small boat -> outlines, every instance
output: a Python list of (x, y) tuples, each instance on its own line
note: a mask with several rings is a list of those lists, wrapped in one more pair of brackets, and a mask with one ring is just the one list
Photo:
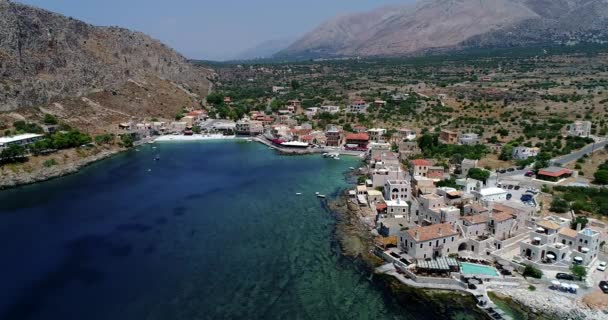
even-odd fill
[(153, 148), (152, 146), (152, 149), (156, 149), (155, 145)]
[(297, 191), (296, 195), (302, 195), (302, 193), (298, 192)]
[(148, 172), (151, 172), (153, 170), (149, 169), (148, 168)]
[(157, 155), (154, 159), (155, 161), (159, 161), (160, 159), (159, 155), (158, 157)]
[(156, 142), (154, 141), (149, 141), (148, 144), (153, 144)]
[(334, 157), (334, 160), (340, 160), (340, 158), (338, 157)]
[(321, 193), (319, 192), (315, 192), (315, 195), (319, 195)]
[(326, 198), (326, 196), (321, 194), (318, 194), (317, 197), (320, 198)]
[(353, 167), (349, 167), (350, 170), (355, 170), (355, 168)]

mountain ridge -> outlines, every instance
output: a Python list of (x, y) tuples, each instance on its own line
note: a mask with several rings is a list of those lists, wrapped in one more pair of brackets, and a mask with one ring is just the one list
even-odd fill
[(325, 22), (306, 34), (274, 57), (281, 58), (304, 58), (400, 56), (414, 54), (431, 50), (447, 50), (477, 47), (503, 47), (555, 42), (608, 40), (606, 32), (608, 25), (608, 1), (603, 0), (424, 0), (415, 3), (380, 8), (366, 12), (340, 16)]
[(124, 85), (129, 80), (155, 77), (173, 82), (196, 94), (205, 94), (208, 87), (207, 72), (190, 64), (183, 56), (159, 41), (142, 33), (116, 27), (99, 27), (68, 17), (42, 9), (5, 0), (0, 0), (0, 43), (0, 111), (8, 111), (47, 104), (57, 99), (80, 96), (114, 86)]

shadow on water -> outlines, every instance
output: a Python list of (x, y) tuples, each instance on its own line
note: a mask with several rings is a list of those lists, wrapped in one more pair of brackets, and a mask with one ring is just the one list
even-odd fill
[(0, 319), (9, 320), (23, 320), (32, 318), (41, 311), (44, 305), (46, 298), (53, 296), (73, 282), (79, 282), (84, 285), (91, 286), (97, 285), (105, 280), (105, 274), (96, 268), (92, 260), (97, 257), (105, 255), (116, 258), (124, 258), (131, 254), (133, 247), (129, 244), (115, 244), (103, 236), (97, 235), (87, 235), (72, 241), (65, 246), (68, 251), (67, 255), (63, 260), (55, 269), (45, 274), (43, 278), (33, 284), (25, 290), (23, 295), (17, 299), (17, 301), (8, 307), (4, 313), (0, 315)]

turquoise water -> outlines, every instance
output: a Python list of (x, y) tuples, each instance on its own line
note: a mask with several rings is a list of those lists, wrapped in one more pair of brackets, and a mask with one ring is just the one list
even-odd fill
[(477, 264), (476, 264), (461, 262), (460, 265), (462, 273), (466, 275), (481, 275), (494, 276), (498, 276), (498, 273), (495, 268), (488, 266)]
[(338, 161), (317, 156), (280, 156), (255, 142), (222, 142), (157, 143), (157, 150), (148, 145), (95, 164), (74, 175), (31, 186), (0, 192), (0, 285), (0, 320), (53, 319), (113, 319), (439, 319), (421, 302), (413, 302), (406, 313), (370, 281), (368, 273), (359, 271), (351, 261), (342, 258), (333, 235), (336, 222), (322, 201), (313, 194), (319, 192), (334, 198), (347, 184), (342, 173), (358, 165), (358, 159), (345, 157)]

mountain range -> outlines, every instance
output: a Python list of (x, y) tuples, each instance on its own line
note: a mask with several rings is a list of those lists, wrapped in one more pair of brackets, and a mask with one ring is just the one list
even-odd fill
[(568, 43), (586, 41), (598, 42), (608, 40), (608, 0), (421, 0), (416, 3), (378, 8), (372, 11), (340, 16), (326, 22), (309, 32), (274, 56), (278, 58), (304, 58), (398, 56), (467, 48), (506, 47), (553, 43)]

